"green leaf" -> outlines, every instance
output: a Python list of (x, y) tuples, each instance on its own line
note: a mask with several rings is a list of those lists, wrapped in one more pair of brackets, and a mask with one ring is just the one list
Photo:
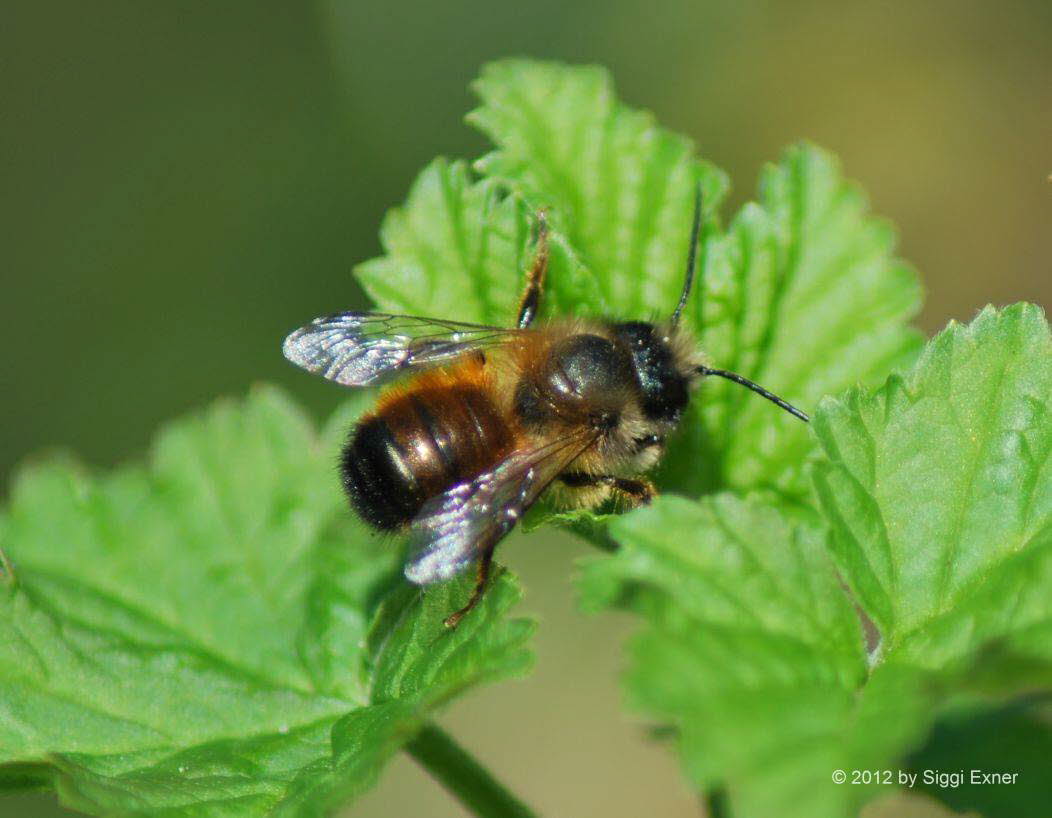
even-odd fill
[(577, 67), (526, 60), (508, 60), (487, 64), (473, 87), (483, 103), (467, 119), (491, 138), (498, 149), (476, 163), (483, 174), (511, 186), (536, 207), (552, 207), (552, 216), (596, 277), (602, 298), (618, 317), (636, 318), (670, 314), (682, 287), (688, 249), (694, 194), (699, 183), (703, 188), (706, 213), (713, 212), (726, 192), (727, 182), (724, 173), (694, 158), (691, 141), (658, 127), (649, 113), (631, 109), (618, 101), (608, 72), (596, 66)]
[[(855, 616), (824, 551), (820, 527), (791, 521), (777, 508), (722, 494), (700, 504), (676, 496), (663, 496), (649, 508), (614, 519), (610, 532), (622, 547), (613, 558), (594, 560), (586, 573), (583, 588), (586, 601), (605, 606), (613, 603), (625, 582), (643, 591), (646, 598), (658, 593), (664, 606), (725, 631), (729, 637), (769, 640), (778, 651), (807, 655), (807, 661), (799, 663), (830, 679), (857, 683), (864, 675), (862, 641)], [(714, 666), (707, 672), (722, 677), (727, 669)], [(686, 537), (669, 536), (674, 532), (685, 532)], [(716, 538), (707, 541), (700, 533)]]
[[(337, 432), (367, 404), (368, 394), (352, 402), (321, 437), (297, 408), (274, 389), (259, 389), (242, 404), (228, 401), (164, 429), (151, 448), (149, 462), (93, 477), (69, 462), (51, 461), (28, 467), (15, 482), (9, 507), (0, 514), (0, 544), (12, 565), (0, 595), (0, 781), (13, 786), (47, 777), (65, 803), (91, 813), (161, 815), (323, 814), (372, 784), (384, 761), (414, 735), (435, 708), (471, 686), (526, 670), (531, 625), (505, 615), (519, 595), (512, 579), (503, 574), (477, 611), (451, 634), (441, 620), (467, 598), (471, 577), (424, 592), (399, 584), (373, 617), (377, 602), (398, 577), (398, 553), (352, 519), (339, 492), (332, 458)], [(384, 622), (395, 623), (383, 640), (369, 637)]]
[[(1052, 798), (1052, 782), (1048, 775), (1048, 761), (1052, 756), (1052, 706), (1047, 702), (1028, 702), (1024, 700), (998, 708), (966, 708), (947, 715), (936, 726), (925, 745), (909, 757), (909, 767), (917, 777), (917, 789), (923, 789), (956, 810), (991, 818), (1046, 818)], [(932, 771), (939, 771), (945, 776), (959, 775), (959, 779), (950, 782), (932, 780)], [(1012, 776), (1004, 782), (985, 781), (982, 775), (992, 773)], [(979, 772), (978, 780), (972, 781), (972, 770)]]
[(932, 341), (914, 370), (871, 393), (857, 391), (822, 404), (813, 424), (826, 455), (813, 472), (822, 506), (833, 527), (834, 552), (844, 577), (882, 634), (882, 654), (926, 666), (941, 667), (968, 658), (980, 646), (1002, 638), (1052, 661), (1052, 482), (1049, 453), (1052, 449), (1052, 340), (1040, 308), (1018, 304), (1001, 312), (988, 307), (967, 327), (954, 324)]
[[(465, 163), (436, 159), (417, 176), (404, 207), (389, 210), (380, 232), (385, 255), (358, 265), (354, 274), (377, 305), (386, 311), (511, 327), (515, 321), (524, 274), (533, 259), (535, 217), (521, 199), (507, 195), (494, 180), (473, 181)], [(551, 231), (548, 278), (542, 309), (544, 313), (568, 313), (587, 304), (590, 311), (602, 312), (605, 306), (596, 297), (594, 282), (558, 229)]]
[[(892, 255), (896, 237), (890, 225), (869, 216), (866, 199), (856, 186), (844, 180), (833, 157), (809, 144), (788, 149), (780, 162), (763, 171), (759, 204), (746, 204), (723, 235), (712, 237), (704, 252), (703, 287), (691, 318), (699, 329), (702, 346), (719, 366), (738, 372), (810, 412), (824, 395), (836, 393), (856, 384), (882, 380), (890, 370), (910, 364), (921, 344), (920, 335), (906, 326), (921, 306), (920, 288), (913, 270)], [(795, 419), (732, 383), (712, 381), (703, 385), (692, 416), (685, 419), (686, 440), (671, 468), (689, 473), (700, 462), (710, 462), (716, 485), (745, 489), (766, 486), (797, 497), (805, 496), (808, 487), (803, 465), (814, 443), (806, 428)], [(696, 477), (694, 488), (705, 488)]]
[[(536, 206), (548, 206), (585, 264), (592, 270), (611, 315), (634, 319), (670, 315), (682, 288), (695, 186), (703, 187), (707, 218), (699, 265), (701, 279), (684, 316), (716, 366), (739, 372), (809, 410), (824, 395), (884, 376), (890, 368), (908, 363), (919, 346), (919, 336), (904, 326), (919, 308), (920, 292), (914, 272), (892, 256), (894, 233), (887, 225), (869, 218), (864, 196), (841, 178), (835, 162), (826, 153), (806, 145), (789, 150), (780, 164), (764, 171), (760, 203), (746, 205), (723, 234), (713, 216), (727, 187), (722, 173), (695, 159), (689, 140), (656, 127), (651, 116), (618, 103), (608, 72), (601, 69), (511, 59), (486, 66), (475, 86), (483, 104), (468, 118), (495, 141), (498, 149), (476, 164), (488, 177), (501, 180)], [(703, 386), (660, 481), (668, 487), (696, 494), (725, 487), (744, 489), (766, 486), (800, 497), (809, 490), (802, 465), (813, 443), (804, 427), (740, 387), (714, 379)]]
[[(583, 599), (590, 607), (624, 607), (639, 613), (645, 624), (632, 643), (627, 688), (636, 707), (674, 727), (689, 776), (702, 789), (726, 789), (735, 816), (848, 816), (887, 786), (833, 785), (832, 771), (899, 769), (936, 723), (952, 724), (954, 707), (985, 708), (1052, 685), (1052, 482), (1049, 471), (1052, 431), (1048, 409), (1052, 388), (1052, 340), (1040, 309), (1021, 305), (1000, 311), (987, 309), (968, 327), (953, 326), (932, 341), (913, 370), (876, 390), (823, 401), (814, 423), (826, 455), (813, 468), (824, 521), (802, 508), (721, 494), (698, 502), (668, 496), (609, 525), (621, 551), (588, 564), (582, 580)], [(1048, 808), (1031, 787), (1003, 805), (1027, 800), (1027, 810), (1002, 808), (999, 814), (1040, 814)], [(878, 627), (879, 646), (867, 653), (846, 582), (860, 605), (865, 625)]]
[(864, 787), (836, 786), (829, 780), (833, 769), (862, 769), (897, 753), (916, 741), (915, 715), (923, 703), (915, 675), (905, 668), (888, 668), (868, 681), (860, 626), (825, 551), (822, 529), (813, 521), (794, 520), (773, 506), (724, 494), (696, 502), (665, 495), (647, 509), (623, 517), (610, 526), (622, 549), (615, 556), (588, 563), (581, 584), (586, 605), (626, 607), (644, 616), (645, 628), (632, 640), (627, 688), (634, 706), (674, 726), (689, 778), (701, 789), (727, 787), (735, 816), (843, 816), (870, 791)]

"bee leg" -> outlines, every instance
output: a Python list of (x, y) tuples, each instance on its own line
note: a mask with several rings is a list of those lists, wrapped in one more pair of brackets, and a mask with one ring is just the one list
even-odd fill
[(462, 618), (474, 608), (481, 599), (489, 579), (491, 565), (496, 544), (495, 543), (483, 552), (478, 564), (476, 585), (468, 602), (464, 607), (447, 617), (444, 621), (445, 626), (450, 629), (456, 628)]
[(539, 210), (536, 216), (537, 224), (537, 234), (535, 254), (530, 268), (527, 275), (527, 286), (520, 303), (517, 324), (518, 328), (523, 329), (528, 327), (535, 318), (539, 308), (540, 298), (547, 269), (549, 257), (548, 232), (547, 218), (544, 210)]
[(656, 493), (654, 487), (649, 481), (623, 478), (612, 475), (597, 475), (580, 472), (568, 472), (560, 475), (559, 480), (570, 488), (591, 488), (602, 487), (609, 488), (611, 492), (627, 501), (632, 508), (647, 504), (651, 502)]

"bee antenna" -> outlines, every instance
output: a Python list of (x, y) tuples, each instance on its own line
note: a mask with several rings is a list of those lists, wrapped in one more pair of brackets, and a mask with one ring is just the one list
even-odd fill
[(736, 373), (724, 370), (713, 369), (703, 366), (699, 366), (696, 371), (704, 376), (712, 375), (725, 378), (746, 387), (772, 402), (791, 414), (805, 422), (809, 422), (809, 416), (786, 401), (755, 383)]
[(685, 278), (683, 289), (678, 303), (671, 317), (671, 324), (676, 325), (687, 302), (693, 281), (700, 233), (702, 206), (702, 191), (700, 180), (695, 190), (693, 218)]

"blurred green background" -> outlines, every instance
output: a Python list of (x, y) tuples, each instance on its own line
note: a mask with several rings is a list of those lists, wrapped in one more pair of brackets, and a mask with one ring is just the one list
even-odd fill
[[(73, 449), (93, 466), (108, 466), (141, 452), (154, 428), (165, 419), (259, 380), (280, 382), (321, 417), (341, 399), (337, 390), (286, 365), (278, 347), (285, 332), (316, 314), (365, 304), (349, 272), (355, 262), (378, 254), (377, 227), (386, 208), (401, 201), (415, 172), (436, 153), (474, 158), (487, 147), (460, 119), (474, 103), (466, 85), (487, 59), (518, 54), (604, 64), (613, 69), (622, 97), (695, 139), (701, 153), (731, 173), (734, 207), (753, 194), (758, 170), (789, 142), (806, 137), (838, 153), (848, 174), (868, 189), (876, 210), (900, 226), (902, 254), (920, 269), (929, 297), (919, 324), (931, 333), (951, 318), (968, 320), (980, 305), (1027, 299), (1046, 306), (1052, 291), (1052, 4), (1045, 0), (909, 2), (656, 2), (652, 0), (381, 2), (7, 2), (1, 31), (0, 240), (3, 423), (0, 427), (0, 492), (6, 492), (12, 466), (41, 448)], [(585, 548), (559, 535), (514, 538), (500, 556), (524, 577), (527, 610), (541, 616), (538, 671), (530, 680), (496, 686), (455, 705), (443, 721), (461, 740), (547, 816), (697, 816), (700, 808), (681, 780), (673, 755), (648, 741), (645, 726), (624, 715), (616, 680), (627, 619), (584, 619), (573, 609), (572, 562)], [(401, 758), (352, 815), (456, 817), (458, 807), (407, 760)], [(0, 815), (62, 814), (45, 799), (0, 799)]]

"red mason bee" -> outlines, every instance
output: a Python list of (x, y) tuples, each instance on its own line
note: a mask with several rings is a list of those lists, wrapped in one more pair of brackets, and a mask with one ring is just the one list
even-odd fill
[(660, 460), (667, 438), (682, 417), (692, 391), (705, 376), (718, 376), (741, 384), (806, 422), (807, 414), (734, 372), (711, 368), (679, 320), (692, 286), (701, 217), (700, 192), (696, 197), (685, 279), (680, 300), (668, 320), (660, 322), (560, 319), (534, 327), (548, 264), (547, 228), (543, 212), (539, 214), (536, 249), (514, 326), (501, 327), (378, 312), (345, 312), (319, 318), (289, 335), (283, 346), (285, 356), (296, 365), (348, 387), (371, 386), (401, 375), (407, 376), (382, 393), (374, 410), (359, 419), (341, 455), (342, 482), (353, 508), (368, 524), (385, 531), (409, 530), (411, 546), (405, 576), (420, 586), (444, 580), (477, 562), (477, 583), (468, 603), (445, 620), (453, 628), (483, 596), (495, 547), (546, 489), (563, 507), (594, 507), (613, 497), (629, 508), (649, 502), (655, 489), (642, 475)]

